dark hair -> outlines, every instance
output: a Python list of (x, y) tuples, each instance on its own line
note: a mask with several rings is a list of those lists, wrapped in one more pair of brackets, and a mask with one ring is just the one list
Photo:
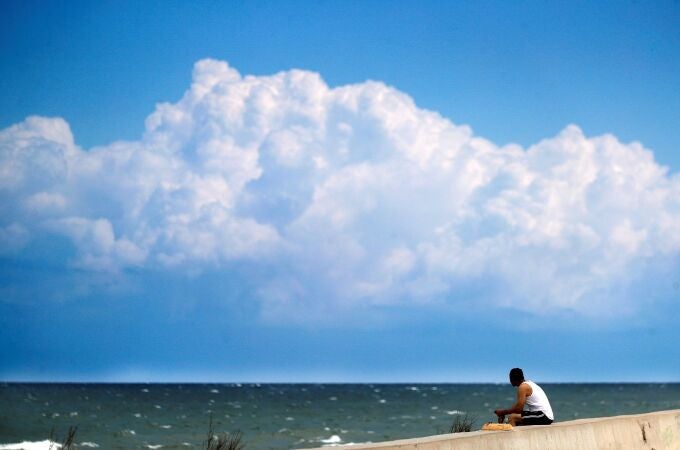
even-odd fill
[(515, 382), (520, 383), (525, 380), (524, 379), (524, 375), (522, 369), (518, 368), (512, 368), (510, 372), (509, 377), (511, 381), (511, 382)]

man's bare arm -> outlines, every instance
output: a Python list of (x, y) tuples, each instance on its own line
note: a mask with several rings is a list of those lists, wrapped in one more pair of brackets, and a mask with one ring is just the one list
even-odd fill
[(523, 410), (526, 401), (526, 397), (532, 394), (531, 388), (528, 384), (523, 383), (518, 387), (517, 394), (517, 402), (509, 409), (499, 409), (494, 412), (499, 416), (503, 416), (514, 413), (520, 414)]

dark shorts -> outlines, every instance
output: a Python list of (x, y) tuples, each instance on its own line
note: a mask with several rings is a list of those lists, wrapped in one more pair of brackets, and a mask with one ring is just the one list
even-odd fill
[(523, 420), (517, 425), (550, 425), (553, 421), (546, 416), (542, 411), (522, 411), (521, 415)]

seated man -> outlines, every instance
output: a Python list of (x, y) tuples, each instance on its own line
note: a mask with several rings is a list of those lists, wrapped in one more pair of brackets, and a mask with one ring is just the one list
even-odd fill
[(542, 389), (535, 383), (531, 381), (525, 381), (523, 371), (519, 368), (513, 368), (510, 372), (509, 376), (511, 384), (517, 388), (517, 402), (509, 409), (498, 409), (494, 411), (498, 418), (498, 422), (503, 423), (506, 415), (509, 415), (508, 421), (512, 426), (523, 425), (548, 425), (552, 423), (554, 419), (552, 408), (546, 395)]

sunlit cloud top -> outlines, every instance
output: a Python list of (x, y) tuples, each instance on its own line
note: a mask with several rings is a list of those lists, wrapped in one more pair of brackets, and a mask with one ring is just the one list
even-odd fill
[(74, 250), (64, 257), (64, 264), (87, 272), (123, 273), (127, 270), (149, 269), (182, 273), (222, 270), (233, 264), (248, 264), (257, 280), (251, 293), (264, 318), (316, 319), (330, 311), (344, 311), (359, 307), (461, 303), (503, 307), (545, 315), (565, 311), (593, 317), (608, 311), (629, 315), (643, 306), (625, 294), (625, 286), (661, 272), (680, 255), (680, 178), (655, 162), (653, 153), (639, 142), (623, 143), (613, 135), (587, 136), (575, 124), (526, 148), (515, 145), (499, 146), (435, 112), (419, 108), (407, 94), (375, 81), (330, 88), (318, 73), (294, 69), (269, 76), (243, 76), (224, 61), (204, 60), (195, 63), (192, 84), (178, 102), (159, 104), (146, 121), (142, 138), (89, 149), (79, 147), (65, 119), (33, 116), (0, 132), (0, 251), (10, 259), (37, 238), (65, 238)]

